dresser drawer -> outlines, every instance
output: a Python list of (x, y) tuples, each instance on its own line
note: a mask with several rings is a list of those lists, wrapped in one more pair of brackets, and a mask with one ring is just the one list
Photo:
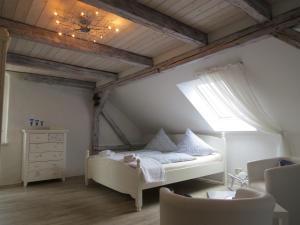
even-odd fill
[(28, 182), (32, 181), (36, 181), (43, 180), (52, 179), (61, 178), (63, 174), (63, 171), (59, 169), (46, 169), (42, 170), (33, 170), (28, 172), (27, 176), (27, 180)]
[(29, 171), (37, 170), (40, 171), (38, 170), (51, 169), (58, 169), (62, 170), (64, 167), (64, 161), (49, 161), (47, 162), (33, 162), (29, 163), (28, 168)]
[(48, 134), (30, 134), (29, 137), (29, 142), (32, 143), (43, 143), (48, 142)]
[(64, 134), (60, 133), (50, 133), (49, 136), (49, 142), (64, 142)]
[(29, 162), (33, 162), (46, 161), (50, 161), (63, 160), (64, 158), (64, 152), (45, 152), (43, 153), (29, 153)]
[(30, 144), (30, 147), (29, 152), (40, 152), (57, 151), (64, 151), (64, 143), (41, 143), (37, 144)]

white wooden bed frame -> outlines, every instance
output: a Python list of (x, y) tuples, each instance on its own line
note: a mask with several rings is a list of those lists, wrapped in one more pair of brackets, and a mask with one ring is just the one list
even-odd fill
[[(129, 194), (133, 198), (135, 199), (135, 204), (137, 211), (140, 211), (142, 207), (142, 196), (143, 190), (178, 182), (202, 177), (220, 173), (224, 173), (224, 182), (226, 182), (226, 142), (224, 137), (220, 137), (204, 135), (199, 135), (202, 139), (215, 148), (218, 152), (222, 154), (222, 161), (215, 161), (199, 165), (176, 169), (166, 170), (164, 182), (154, 183), (145, 183), (142, 172), (141, 173), (140, 161), (137, 162), (137, 168), (132, 168), (122, 163), (103, 157), (97, 158), (97, 163), (93, 163), (92, 156), (91, 157), (88, 150), (87, 152), (85, 166), (85, 182), (87, 186), (89, 179), (93, 179), (94, 181), (121, 193)], [(174, 139), (179, 139), (181, 135), (174, 135)]]

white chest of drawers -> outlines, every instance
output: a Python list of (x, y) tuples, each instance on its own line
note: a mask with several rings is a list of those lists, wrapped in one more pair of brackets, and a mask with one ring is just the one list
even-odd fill
[(22, 178), (25, 188), (29, 182), (31, 182), (44, 180), (61, 178), (64, 182), (65, 178), (65, 164), (66, 154), (67, 134), (67, 130), (22, 130), (23, 134), (23, 151), (22, 174)]

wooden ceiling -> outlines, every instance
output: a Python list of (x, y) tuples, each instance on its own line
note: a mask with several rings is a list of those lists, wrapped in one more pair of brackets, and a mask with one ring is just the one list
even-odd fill
[[(41, 37), (34, 39), (30, 39), (33, 34), (28, 34), (24, 35), (20, 30), (13, 31), (12, 39), (9, 48), (9, 52), (37, 58), (43, 59), (86, 68), (122, 74), (128, 71), (135, 71), (144, 69), (150, 66), (162, 57), (172, 57), (176, 54), (181, 54), (196, 48), (206, 43), (186, 41), (175, 35), (170, 35), (169, 31), (165, 29), (160, 30), (135, 21), (125, 16), (119, 16), (109, 12), (116, 12), (103, 7), (103, 9), (92, 7), (91, 5), (99, 0), (0, 0), (0, 25), (4, 26), (14, 21), (27, 24), (39, 28), (44, 28), (36, 33), (43, 33), (51, 31), (57, 32), (58, 30), (53, 13), (55, 10), (61, 14), (69, 14), (78, 15), (82, 12), (93, 12), (98, 11), (103, 19), (111, 21), (120, 28), (120, 32), (107, 34), (102, 40), (97, 39), (98, 44), (89, 43), (91, 38), (87, 39), (83, 36), (79, 37), (84, 40), (72, 41), (72, 45), (68, 45), (70, 41), (66, 40), (63, 44), (56, 44), (60, 41), (58, 36), (54, 38), (56, 43), (53, 45), (48, 41), (40, 41)], [(258, 19), (254, 19), (250, 12), (241, 8), (240, 2), (250, 2), (255, 0), (225, 0), (139, 0), (134, 2), (164, 15), (169, 18), (185, 25), (193, 31), (201, 32), (210, 38), (216, 33), (227, 29), (231, 32), (259, 23)], [(103, 47), (113, 48), (108, 51), (117, 51), (114, 56), (109, 52), (102, 54)], [(117, 1), (105, 0), (100, 2), (112, 2), (121, 3)], [(82, 45), (88, 46), (82, 52)], [(268, 4), (272, 4), (273, 0), (268, 0)], [(28, 72), (35, 73), (34, 68)], [(18, 26), (12, 25), (11, 30)], [(1, 21), (4, 19), (9, 19), (9, 21)], [(46, 75), (55, 75), (55, 73), (51, 73)], [(103, 21), (99, 21), (100, 26)], [(49, 36), (54, 35), (49, 32)], [(164, 21), (166, 24), (170, 21)], [(19, 35), (15, 35), (14, 31)], [(86, 80), (83, 76), (82, 80)]]

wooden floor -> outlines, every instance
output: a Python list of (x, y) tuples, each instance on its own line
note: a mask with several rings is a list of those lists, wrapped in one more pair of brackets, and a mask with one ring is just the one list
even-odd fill
[[(144, 205), (141, 212), (136, 212), (133, 199), (127, 195), (116, 192), (95, 183), (85, 187), (83, 177), (69, 178), (65, 183), (58, 181), (50, 181), (31, 184), (26, 188), (19, 186), (8, 187), (0, 189), (0, 225), (83, 225), (159, 225), (159, 201), (158, 188), (144, 191)], [(171, 185), (169, 186), (179, 193), (186, 193), (190, 194), (194, 197), (205, 197), (207, 189), (224, 189), (224, 186), (209, 184), (201, 181), (193, 180)]]

